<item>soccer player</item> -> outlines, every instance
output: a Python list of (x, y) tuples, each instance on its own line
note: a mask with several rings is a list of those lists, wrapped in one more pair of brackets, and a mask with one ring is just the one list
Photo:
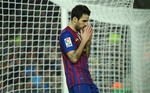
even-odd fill
[(60, 46), (62, 53), (63, 61), (65, 70), (66, 80), (69, 92), (70, 93), (99, 93), (98, 91), (98, 87), (94, 84), (89, 71), (88, 64), (88, 59), (90, 52), (91, 42), (93, 30), (91, 25), (88, 24), (89, 17), (91, 12), (86, 5), (77, 5), (72, 9), (71, 14), (71, 21), (69, 25), (61, 32), (59, 42), (60, 42)]

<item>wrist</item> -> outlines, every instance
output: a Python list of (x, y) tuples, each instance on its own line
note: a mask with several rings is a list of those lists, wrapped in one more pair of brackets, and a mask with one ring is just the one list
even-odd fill
[(88, 41), (86, 45), (90, 46), (91, 45), (91, 41)]
[(87, 41), (83, 40), (81, 40), (81, 44), (85, 46), (87, 43)]

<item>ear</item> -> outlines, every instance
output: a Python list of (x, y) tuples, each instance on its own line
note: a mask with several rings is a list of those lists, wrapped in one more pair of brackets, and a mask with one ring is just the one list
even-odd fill
[(78, 18), (77, 17), (73, 17), (73, 20), (72, 20), (75, 24), (78, 20)]

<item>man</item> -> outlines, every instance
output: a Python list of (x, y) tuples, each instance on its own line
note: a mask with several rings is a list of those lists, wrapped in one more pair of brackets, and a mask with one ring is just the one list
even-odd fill
[(84, 5), (77, 5), (72, 9), (71, 16), (71, 21), (69, 26), (68, 26), (61, 32), (60, 37), (60, 46), (62, 53), (63, 60), (65, 71), (66, 79), (69, 92), (70, 93), (99, 93), (98, 90), (97, 86), (94, 84), (89, 71), (88, 66), (88, 58), (90, 53), (90, 49), (92, 36), (93, 31), (92, 26), (88, 24), (88, 22), (90, 14), (90, 10)]

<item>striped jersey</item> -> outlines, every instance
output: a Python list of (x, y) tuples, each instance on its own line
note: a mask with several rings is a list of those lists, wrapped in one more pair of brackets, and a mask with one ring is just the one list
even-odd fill
[(79, 33), (74, 31), (68, 26), (61, 32), (59, 42), (60, 42), (60, 46), (62, 54), (63, 61), (65, 70), (66, 79), (68, 87), (69, 88), (70, 88), (75, 85), (78, 84), (84, 83), (87, 84), (93, 84), (93, 82), (89, 71), (88, 64), (88, 57), (87, 59), (85, 48), (79, 59), (76, 63), (72, 63), (67, 55), (68, 52), (74, 50), (76, 50), (80, 44), (81, 40), (79, 35), (77, 34)]

